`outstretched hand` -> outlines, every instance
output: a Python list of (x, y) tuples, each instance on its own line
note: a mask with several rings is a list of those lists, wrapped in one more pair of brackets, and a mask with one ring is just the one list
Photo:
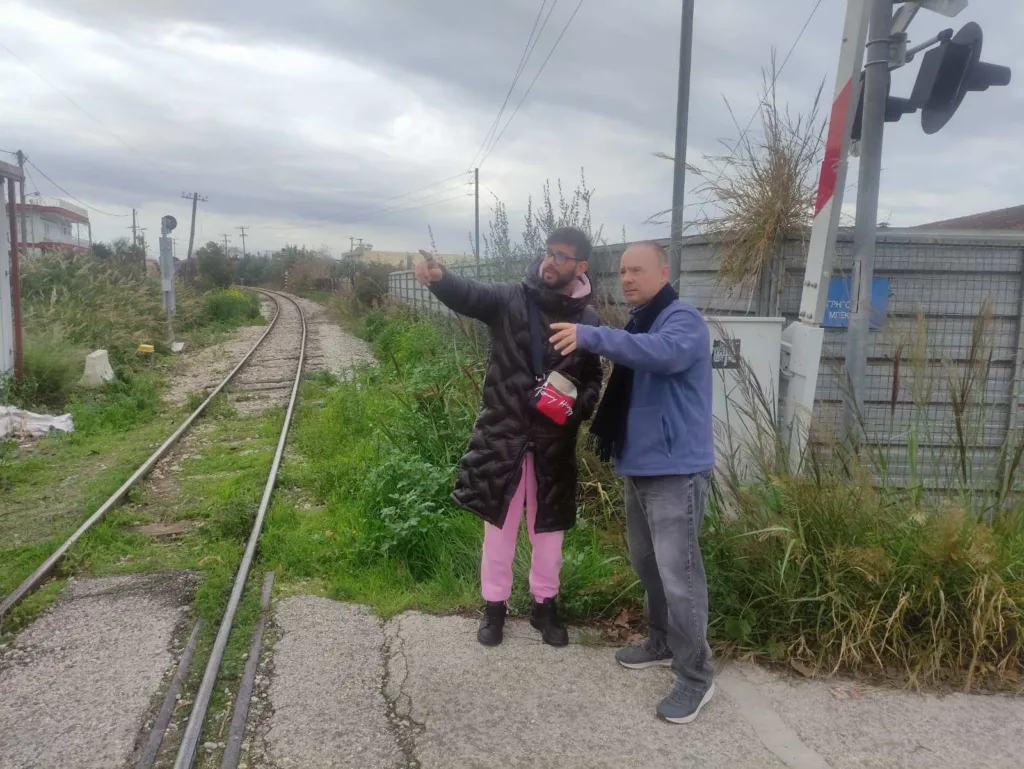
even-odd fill
[(564, 356), (568, 356), (577, 349), (577, 324), (573, 323), (553, 323), (550, 327), (555, 333), (550, 338), (551, 345)]
[(430, 252), (422, 249), (419, 252), (423, 259), (416, 264), (415, 271), (415, 275), (418, 281), (424, 286), (428, 286), (440, 281), (443, 275), (442, 270), (434, 255)]

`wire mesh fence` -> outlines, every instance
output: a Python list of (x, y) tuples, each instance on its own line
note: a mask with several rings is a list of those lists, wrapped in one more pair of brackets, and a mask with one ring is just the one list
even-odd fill
[[(989, 493), (1019, 486), (1017, 469), (1022, 455), (1021, 382), (1024, 350), (1024, 235), (942, 233), (921, 231), (881, 231), (879, 237), (874, 274), (873, 310), (877, 311), (868, 340), (868, 365), (860, 424), (875, 456), (879, 480), (907, 487)], [(807, 242), (794, 239), (781, 245), (774, 267), (764, 275), (759, 286), (735, 292), (718, 280), (716, 245), (704, 238), (689, 238), (684, 245), (681, 262), (680, 296), (709, 315), (782, 316), (792, 323), (798, 316)], [(827, 444), (839, 435), (844, 395), (849, 389), (844, 366), (848, 282), (853, 260), (850, 234), (840, 233), (824, 323), (826, 327), (818, 385), (812, 440)], [(592, 262), (591, 273), (598, 295), (609, 304), (622, 304), (616, 266), (626, 243), (601, 248)], [(392, 273), (389, 286), (391, 296), (426, 312), (447, 312), (408, 271)], [(485, 263), (452, 268), (457, 273), (485, 281), (518, 279), (527, 263)]]

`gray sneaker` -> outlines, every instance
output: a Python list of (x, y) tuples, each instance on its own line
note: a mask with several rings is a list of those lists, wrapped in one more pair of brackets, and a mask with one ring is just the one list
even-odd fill
[(654, 650), (648, 638), (638, 645), (621, 648), (615, 653), (616, 661), (622, 666), (631, 669), (644, 669), (654, 666), (671, 666), (672, 660), (671, 652), (667, 651), (660, 653)]
[(677, 724), (688, 724), (695, 720), (703, 707), (713, 698), (715, 691), (714, 681), (703, 695), (690, 689), (685, 689), (677, 682), (672, 693), (657, 705), (657, 715), (667, 722)]

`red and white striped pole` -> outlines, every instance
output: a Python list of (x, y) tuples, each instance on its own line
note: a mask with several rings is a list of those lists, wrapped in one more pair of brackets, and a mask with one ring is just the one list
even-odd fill
[(829, 121), (825, 154), (821, 169), (799, 313), (799, 322), (817, 326), (822, 321), (831, 273), (848, 167), (852, 128), (861, 89), (860, 76), (864, 57), (870, 5), (869, 0), (849, 0), (845, 21), (833, 102)]
[(814, 407), (824, 334), (821, 324), (827, 298), (848, 167), (852, 129), (861, 88), (860, 74), (864, 59), (870, 6), (870, 0), (848, 0), (833, 102), (829, 122), (825, 155), (821, 169), (802, 292), (798, 322), (791, 323), (783, 332), (783, 352), (789, 355), (784, 369), (786, 396), (780, 404), (783, 427), (788, 433), (790, 461), (795, 470), (800, 465)]

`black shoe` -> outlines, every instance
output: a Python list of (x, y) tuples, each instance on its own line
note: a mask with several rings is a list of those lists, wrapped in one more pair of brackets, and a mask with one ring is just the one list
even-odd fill
[(556, 602), (554, 598), (549, 598), (540, 603), (534, 602), (531, 618), (531, 625), (541, 632), (544, 643), (559, 647), (568, 645), (568, 634), (558, 615)]
[(484, 646), (497, 646), (503, 641), (503, 629), (507, 611), (505, 602), (494, 602), (488, 601), (484, 611), (484, 616), (480, 622), (478, 632), (478, 641)]

